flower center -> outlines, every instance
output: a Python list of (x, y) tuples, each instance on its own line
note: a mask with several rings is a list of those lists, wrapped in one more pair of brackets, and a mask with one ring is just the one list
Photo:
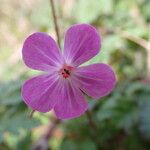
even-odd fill
[(65, 65), (64, 66), (60, 71), (60, 75), (62, 75), (62, 77), (66, 79), (70, 77), (73, 69), (73, 67)]

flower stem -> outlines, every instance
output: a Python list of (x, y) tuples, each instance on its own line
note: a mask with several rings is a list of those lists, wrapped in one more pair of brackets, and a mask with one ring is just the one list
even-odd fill
[(96, 143), (97, 143), (98, 146), (100, 143), (99, 139), (97, 137), (98, 132), (98, 128), (94, 120), (93, 120), (91, 112), (88, 110), (87, 109), (86, 114), (88, 121), (89, 125), (93, 132), (91, 134), (91, 139)]
[(31, 150), (50, 150), (51, 148), (50, 149), (48, 142), (49, 144), (49, 141), (52, 136), (54, 132), (57, 127), (57, 125), (61, 123), (62, 122), (58, 119), (54, 119), (56, 120), (52, 121), (52, 125), (50, 120), (50, 124), (48, 126), (47, 130), (43, 135), (37, 142), (33, 144)]
[(56, 118), (55, 120), (54, 120), (52, 125), (50, 124), (46, 133), (44, 136), (48, 141), (52, 136), (52, 135), (58, 124), (60, 124), (61, 121), (60, 120)]
[(30, 114), (29, 112), (29, 117), (32, 118), (36, 110), (31, 110)]
[(86, 114), (88, 120), (89, 126), (95, 131), (93, 132), (97, 132), (97, 128), (98, 129), (96, 124), (93, 119), (90, 111), (88, 110), (87, 109)]
[(56, 13), (54, 5), (54, 1), (52, 0), (50, 0), (50, 4), (52, 12), (53, 19), (55, 28), (55, 30), (57, 38), (57, 42), (60, 48), (60, 39), (59, 30), (58, 23), (56, 15)]

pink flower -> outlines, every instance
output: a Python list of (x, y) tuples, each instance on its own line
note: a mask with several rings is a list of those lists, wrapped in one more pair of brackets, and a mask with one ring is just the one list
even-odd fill
[(42, 112), (47, 112), (53, 109), (57, 117), (61, 119), (68, 119), (78, 117), (84, 113), (88, 109), (88, 104), (84, 96), (83, 92), (95, 99), (105, 96), (111, 92), (115, 85), (116, 80), (115, 75), (111, 67), (103, 63), (99, 63), (87, 66), (79, 66), (83, 63), (87, 61), (99, 53), (101, 42), (100, 38), (95, 28), (89, 25), (85, 24), (77, 24), (79, 25), (74, 25), (68, 29), (65, 36), (64, 49), (62, 54), (58, 46), (53, 39), (53, 38), (46, 34), (38, 32), (31, 35), (26, 39), (24, 43), (22, 52), (24, 61), (27, 66), (33, 69), (43, 71), (45, 72), (45, 74), (37, 76), (31, 79), (27, 80), (24, 84), (22, 88), (22, 96), (26, 104), (34, 110)]

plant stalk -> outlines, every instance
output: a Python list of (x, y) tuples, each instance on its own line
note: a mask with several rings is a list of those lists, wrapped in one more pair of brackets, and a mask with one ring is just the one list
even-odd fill
[(50, 4), (53, 18), (54, 25), (55, 27), (55, 31), (57, 39), (57, 42), (60, 48), (60, 37), (59, 30), (58, 23), (56, 15), (56, 9), (55, 11), (54, 1), (52, 0), (50, 0)]

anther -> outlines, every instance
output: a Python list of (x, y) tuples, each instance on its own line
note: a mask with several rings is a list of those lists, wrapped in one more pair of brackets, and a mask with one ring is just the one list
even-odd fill
[(70, 75), (70, 74), (69, 70), (64, 69), (65, 73), (69, 75)]

